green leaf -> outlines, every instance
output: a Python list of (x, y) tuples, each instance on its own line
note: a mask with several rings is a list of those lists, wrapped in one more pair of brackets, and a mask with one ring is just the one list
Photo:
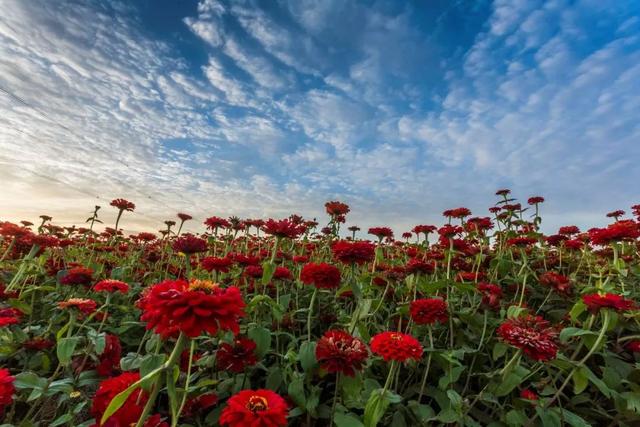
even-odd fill
[(510, 393), (511, 393), (513, 389), (520, 385), (523, 380), (530, 372), (529, 370), (521, 366), (517, 366), (498, 384), (494, 392), (495, 395), (499, 397), (505, 396)]
[(588, 385), (589, 381), (589, 372), (588, 368), (582, 366), (574, 372), (572, 379), (574, 384), (574, 394), (580, 394), (585, 390)]
[(510, 410), (506, 415), (505, 420), (507, 424), (511, 427), (519, 427), (524, 425), (529, 419), (522, 411), (514, 410)]
[(78, 343), (80, 339), (79, 337), (69, 337), (67, 338), (63, 338), (58, 341), (56, 350), (57, 356), (59, 361), (62, 366), (67, 366), (71, 361), (72, 356)]
[(414, 400), (408, 403), (407, 406), (420, 423), (424, 424), (435, 415), (433, 409), (429, 405), (421, 404)]
[(564, 409), (557, 408), (553, 408), (553, 411), (557, 413), (560, 418), (573, 427), (590, 427), (592, 426), (581, 417), (574, 413), (568, 410)]
[(500, 358), (505, 354), (509, 347), (502, 342), (498, 342), (494, 345), (492, 353), (492, 357), (494, 361)]
[(459, 413), (461, 412), (462, 408), (462, 398), (455, 390), (451, 389), (449, 389), (446, 393), (448, 397), (451, 404), (451, 407), (457, 411)]
[(149, 376), (150, 373), (159, 368), (164, 364), (166, 359), (166, 355), (162, 354), (152, 354), (144, 357), (140, 364), (140, 376), (143, 380), (140, 387), (150, 392), (153, 382), (155, 376)]
[(47, 379), (39, 377), (38, 375), (32, 372), (23, 372), (15, 375), (14, 386), (19, 390), (37, 389), (41, 389), (45, 387), (47, 383)]
[(51, 427), (55, 427), (71, 421), (74, 418), (72, 414), (67, 413), (61, 416), (56, 419), (50, 424), (48, 425)]
[(573, 307), (570, 311), (570, 318), (574, 321), (578, 320), (577, 319), (586, 309), (587, 308), (581, 298)]
[(365, 407), (364, 416), (364, 427), (375, 427), (381, 419), (390, 403), (385, 392), (384, 396), (382, 393), (385, 389), (377, 389), (372, 392)]
[(104, 424), (113, 414), (119, 410), (128, 398), (139, 386), (139, 382), (137, 382), (132, 384), (126, 389), (116, 395), (111, 401), (107, 407), (100, 420), (100, 424)]
[(562, 330), (559, 336), (561, 342), (566, 343), (568, 339), (575, 336), (590, 335), (596, 335), (598, 334), (592, 331), (574, 327), (567, 327)]
[(302, 343), (298, 357), (302, 367), (306, 373), (313, 369), (317, 366), (317, 362), (315, 354), (316, 347), (317, 343), (305, 341), (306, 342)]
[(339, 413), (339, 412), (334, 415), (334, 420), (336, 427), (364, 427), (364, 425), (356, 415), (351, 413)]
[(280, 369), (277, 365), (275, 368), (271, 369), (266, 379), (266, 388), (276, 392), (282, 383), (283, 379), (282, 374)]
[(263, 275), (261, 281), (263, 285), (264, 285), (268, 284), (271, 280), (276, 269), (276, 265), (268, 261), (262, 264), (263, 271)]
[(96, 352), (96, 354), (101, 355), (104, 351), (106, 344), (106, 336), (105, 332), (99, 333), (91, 328), (87, 333), (87, 337), (91, 340)]
[(542, 423), (542, 427), (561, 427), (562, 425), (561, 419), (557, 413), (543, 408), (539, 406), (536, 407), (536, 411)]
[(271, 345), (271, 331), (261, 326), (255, 326), (248, 330), (248, 335), (256, 344), (256, 348), (255, 353), (259, 360), (263, 358), (267, 353), (270, 349)]
[(298, 376), (292, 380), (288, 387), (288, 394), (291, 398), (299, 407), (304, 408), (306, 407), (306, 399), (304, 387), (304, 377)]

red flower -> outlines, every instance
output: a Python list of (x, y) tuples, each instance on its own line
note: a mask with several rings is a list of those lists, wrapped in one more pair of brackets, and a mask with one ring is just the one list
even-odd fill
[(463, 218), (472, 214), (470, 210), (469, 209), (464, 207), (460, 207), (460, 208), (451, 209), (443, 211), (443, 216), (453, 218)]
[(54, 341), (47, 339), (43, 337), (36, 337), (32, 339), (24, 342), (23, 345), (24, 348), (30, 350), (44, 350), (52, 347), (56, 344)]
[(191, 215), (183, 213), (178, 213), (177, 215), (179, 219), (183, 222), (193, 219), (193, 218)]
[(421, 273), (424, 274), (428, 274), (433, 273), (436, 265), (432, 262), (425, 262), (419, 259), (415, 258), (410, 258), (406, 265), (406, 272), (409, 274), (417, 274)]
[(117, 336), (110, 334), (106, 334), (105, 339), (105, 347), (102, 353), (99, 357), (99, 363), (96, 369), (99, 376), (109, 376), (119, 369), (121, 354), (121, 345)]
[(257, 265), (250, 265), (245, 268), (244, 273), (247, 276), (255, 278), (261, 278), (263, 275), (263, 269), (261, 266)]
[(610, 293), (604, 294), (606, 295), (592, 294), (583, 295), (582, 299), (589, 311), (595, 314), (602, 308), (609, 308), (619, 312), (631, 310), (635, 308), (635, 302), (631, 300), (626, 299), (620, 295)]
[(184, 253), (185, 254), (192, 254), (201, 252), (205, 252), (208, 249), (206, 240), (197, 237), (191, 234), (185, 234), (174, 241), (172, 246), (175, 251)]
[(410, 304), (410, 315), (416, 324), (424, 325), (426, 324), (430, 325), (438, 322), (443, 323), (447, 321), (448, 319), (447, 303), (443, 300), (439, 298), (431, 298), (429, 299), (417, 299)]
[(559, 228), (558, 234), (566, 235), (569, 236), (580, 233), (580, 231), (578, 227), (574, 225), (569, 225), (571, 226), (563, 226)]
[(640, 340), (632, 340), (634, 341), (630, 341), (625, 347), (629, 352), (636, 353), (640, 353)]
[(539, 396), (533, 391), (529, 389), (522, 389), (520, 393), (520, 397), (523, 399), (535, 401), (539, 400)]
[(488, 283), (481, 282), (477, 285), (477, 289), (482, 293), (482, 304), (483, 304), (493, 309), (497, 309), (500, 305), (500, 301), (503, 295), (501, 287), (497, 285)]
[(495, 192), (497, 193), (494, 194), (501, 196), (506, 196), (511, 193), (511, 190), (507, 189), (501, 189)]
[(372, 339), (370, 345), (372, 352), (383, 357), (385, 361), (395, 360), (403, 362), (409, 359), (419, 360), (422, 355), (423, 349), (419, 342), (413, 336), (397, 332), (386, 331), (375, 335)]
[(3, 327), (19, 323), (20, 319), (23, 314), (20, 310), (13, 308), (7, 308), (5, 309), (0, 309), (0, 327)]
[(60, 283), (64, 285), (81, 285), (88, 286), (92, 282), (93, 278), (93, 270), (88, 268), (80, 267), (70, 268), (66, 273), (65, 276), (60, 279)]
[(346, 375), (353, 377), (356, 371), (362, 369), (363, 364), (368, 356), (368, 351), (366, 345), (359, 339), (352, 336), (346, 332), (338, 330), (328, 330), (317, 343), (316, 352), (316, 358), (322, 368), (331, 373), (341, 372)]
[(201, 260), (201, 264), (202, 268), (209, 272), (214, 271), (224, 273), (228, 273), (230, 268), (233, 263), (231, 259), (226, 257), (222, 258), (217, 258), (212, 256), (210, 257), (206, 257)]
[[(93, 399), (93, 403), (91, 409), (91, 415), (96, 419), (97, 425), (101, 425), (100, 420), (113, 398), (118, 394), (140, 379), (139, 373), (130, 372), (126, 372), (121, 375), (104, 380), (100, 384)], [(148, 394), (141, 389), (138, 389), (131, 394), (124, 403), (107, 421), (104, 425), (114, 424), (120, 426), (128, 426), (137, 422), (148, 399)]]
[(536, 243), (537, 239), (531, 237), (521, 236), (518, 237), (511, 238), (506, 241), (506, 242), (508, 246), (514, 246), (523, 247), (531, 245)]
[(418, 234), (422, 233), (426, 235), (427, 235), (436, 231), (437, 227), (433, 225), (416, 225), (412, 230), (415, 234)]
[(530, 197), (528, 200), (528, 204), (531, 205), (535, 205), (541, 203), (543, 203), (545, 199), (543, 197), (539, 196), (533, 196), (535, 197)]
[(133, 211), (135, 208), (135, 204), (124, 199), (120, 198), (111, 200), (110, 205), (117, 208), (122, 211)]
[(208, 218), (204, 221), (204, 225), (209, 229), (212, 230), (216, 230), (219, 228), (226, 228), (230, 226), (230, 222), (223, 218), (214, 216)]
[(508, 319), (497, 328), (496, 333), (507, 343), (522, 350), (528, 356), (537, 361), (549, 361), (556, 357), (558, 346), (556, 342), (558, 334), (557, 331), (549, 326), (549, 322), (538, 316), (527, 315), (513, 319)]
[(337, 267), (324, 263), (310, 263), (303, 266), (300, 275), (300, 279), (304, 284), (313, 285), (317, 288), (322, 289), (333, 289), (339, 287), (341, 280), (341, 272)]
[(214, 392), (210, 392), (188, 399), (185, 405), (184, 410), (184, 414), (188, 417), (193, 415), (198, 412), (202, 412), (207, 410), (211, 408), (218, 403), (218, 397)]
[(0, 371), (0, 415), (4, 410), (4, 408), (10, 405), (13, 401), (13, 395), (15, 391), (14, 382), (15, 378), (10, 375), (9, 369), (2, 368)]
[(622, 220), (610, 225), (605, 228), (596, 228), (589, 230), (589, 238), (594, 245), (606, 246), (610, 243), (625, 240), (633, 240), (640, 236), (640, 228), (636, 222), (632, 220)]
[(273, 278), (275, 279), (284, 280), (291, 280), (293, 277), (289, 269), (285, 267), (277, 266), (273, 274)]
[(295, 239), (301, 235), (306, 231), (306, 226), (298, 223), (289, 219), (278, 220), (268, 219), (265, 223), (262, 228), (265, 233), (271, 235), (282, 238), (286, 238)]
[(386, 237), (388, 238), (392, 238), (394, 234), (393, 233), (392, 229), (388, 227), (373, 227), (368, 229), (368, 233), (374, 235), (380, 239), (381, 240)]
[(288, 406), (284, 399), (273, 391), (264, 389), (258, 390), (243, 390), (233, 396), (227, 401), (227, 405), (221, 413), (219, 421), (222, 426), (237, 427), (283, 427), (287, 425)]
[(94, 312), (97, 307), (97, 303), (91, 299), (75, 298), (70, 298), (69, 300), (58, 303), (58, 307), (62, 309), (67, 309), (74, 308), (85, 314), (90, 314)]
[(343, 216), (349, 213), (350, 209), (348, 205), (338, 201), (331, 201), (325, 203), (326, 212), (332, 217), (337, 216)]
[(351, 242), (344, 240), (336, 241), (332, 246), (333, 257), (346, 264), (356, 263), (357, 264), (362, 264), (373, 260), (375, 255), (375, 247), (372, 243), (364, 241)]
[(216, 362), (218, 370), (228, 370), (235, 373), (239, 373), (243, 372), (245, 368), (256, 364), (257, 360), (255, 352), (256, 348), (256, 344), (253, 340), (246, 338), (237, 338), (232, 344), (226, 343), (222, 343), (216, 354)]
[(215, 336), (219, 330), (229, 330), (235, 333), (239, 331), (238, 321), (244, 314), (244, 304), (240, 291), (237, 287), (221, 288), (216, 284), (209, 281), (193, 280), (189, 283), (182, 280), (171, 281), (167, 280), (151, 287), (149, 291), (144, 295), (139, 304), (143, 312), (141, 320), (147, 322), (147, 329), (153, 329), (164, 338), (173, 337), (182, 332), (192, 339), (205, 332)]
[(100, 281), (94, 285), (93, 289), (97, 292), (115, 292), (128, 293), (129, 287), (127, 283), (118, 280), (110, 279), (107, 279)]
[(566, 295), (571, 292), (570, 282), (569, 278), (560, 274), (555, 272), (550, 271), (543, 273), (539, 276), (539, 281), (542, 285), (550, 287), (554, 289), (558, 292)]

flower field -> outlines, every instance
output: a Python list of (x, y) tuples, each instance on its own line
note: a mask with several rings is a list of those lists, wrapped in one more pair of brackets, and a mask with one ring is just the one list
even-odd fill
[(262, 220), (210, 217), (203, 222), (207, 232), (197, 235), (182, 232), (184, 222), (195, 220), (185, 213), (168, 222), (160, 233), (123, 234), (121, 228), (135, 204), (116, 198), (108, 208), (118, 210), (117, 222), (102, 230), (99, 206), (83, 227), (59, 227), (46, 215), (39, 224), (0, 222), (0, 408), (4, 426), (229, 426), (234, 427), (331, 426), (345, 427), (454, 425), (461, 426), (631, 426), (640, 424), (640, 327), (639, 321), (640, 251), (640, 205), (633, 206), (630, 216), (619, 210), (609, 213), (609, 226), (584, 230), (568, 224), (549, 236), (540, 231), (544, 198), (532, 196), (525, 204), (511, 198), (509, 190), (500, 190), (486, 216), (474, 216), (466, 207), (446, 210), (440, 225), (418, 225), (397, 237), (387, 226), (361, 230), (349, 222), (349, 206), (340, 202), (326, 202), (326, 218), (317, 222), (298, 217)]

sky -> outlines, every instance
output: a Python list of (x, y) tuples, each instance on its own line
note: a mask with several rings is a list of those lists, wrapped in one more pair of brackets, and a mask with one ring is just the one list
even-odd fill
[(118, 196), (136, 202), (136, 213), (126, 215), (122, 223), (129, 231), (158, 230), (179, 211), (195, 216), (186, 228), (196, 231), (207, 216), (284, 217), (293, 212), (325, 221), (323, 203), (340, 199), (352, 207), (348, 224), (392, 226), (398, 234), (420, 223), (442, 223), (442, 210), (465, 205), (476, 215), (486, 215), (498, 188), (511, 188), (515, 197), (544, 196), (543, 225), (549, 233), (561, 225), (575, 224), (585, 228), (606, 223), (605, 213), (640, 203), (640, 10), (639, 0), (457, 0), (401, 1), (293, 0), (243, 1), (195, 0), (72, 1), (0, 0), (0, 220), (34, 220), (47, 213), (60, 225), (82, 224), (96, 204), (108, 225), (116, 213), (107, 203)]

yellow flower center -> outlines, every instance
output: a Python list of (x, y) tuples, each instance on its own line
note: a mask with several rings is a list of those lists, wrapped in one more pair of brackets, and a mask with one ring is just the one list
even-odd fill
[(207, 280), (193, 279), (189, 284), (189, 290), (198, 290), (211, 291), (219, 287), (217, 283)]
[(250, 397), (246, 406), (250, 411), (254, 412), (263, 411), (268, 409), (268, 402), (266, 398), (256, 395)]

